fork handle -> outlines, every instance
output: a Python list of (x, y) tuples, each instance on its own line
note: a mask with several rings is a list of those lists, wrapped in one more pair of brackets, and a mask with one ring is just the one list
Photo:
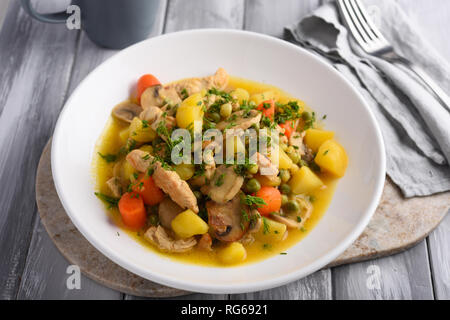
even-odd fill
[(395, 62), (399, 63), (404, 66), (410, 70), (420, 78), (423, 82), (434, 94), (445, 108), (450, 112), (450, 98), (434, 80), (425, 72), (419, 67), (408, 60), (402, 57), (396, 57)]

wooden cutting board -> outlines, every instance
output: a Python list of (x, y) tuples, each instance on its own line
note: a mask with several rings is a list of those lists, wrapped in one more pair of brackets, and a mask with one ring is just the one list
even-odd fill
[[(164, 286), (142, 278), (124, 269), (108, 259), (91, 245), (81, 234), (73, 224), (63, 208), (54, 186), (51, 170), (51, 139), (45, 147), (38, 166), (36, 181), (36, 200), (42, 222), (52, 240), (60, 251), (71, 264), (78, 265), (84, 274), (94, 280), (108, 287), (128, 294), (149, 297), (171, 297), (189, 294), (189, 292)], [(328, 266), (334, 266), (367, 260), (400, 252), (416, 244), (425, 238), (442, 220), (450, 207), (450, 192), (443, 193), (427, 197), (404, 199), (396, 186), (387, 177), (381, 201), (370, 223), (358, 239), (347, 250)]]

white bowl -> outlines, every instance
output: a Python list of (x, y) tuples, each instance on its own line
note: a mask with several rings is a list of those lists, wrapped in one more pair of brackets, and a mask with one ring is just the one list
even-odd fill
[[(361, 96), (339, 73), (306, 51), (290, 43), (267, 36), (249, 32), (226, 30), (194, 30), (169, 34), (144, 41), (120, 52), (99, 66), (84, 79), (67, 102), (58, 120), (53, 138), (52, 151), (52, 172), (58, 194), (65, 209), (75, 225), (96, 248), (117, 264), (142, 277), (169, 286), (190, 291), (210, 293), (235, 293), (248, 292), (276, 287), (301, 278), (325, 266), (346, 249), (360, 234), (368, 223), (380, 199), (385, 179), (385, 152), (381, 133), (373, 115)], [(329, 209), (317, 225), (304, 240), (287, 250), (288, 255), (278, 255), (256, 263), (233, 267), (208, 267), (180, 263), (151, 252), (123, 232), (110, 221), (101, 202), (95, 196), (91, 165), (95, 145), (104, 128), (113, 106), (127, 98), (139, 77), (145, 73), (156, 74), (162, 83), (188, 77), (209, 75), (219, 67), (223, 67), (233, 75), (274, 85), (303, 100), (320, 115), (327, 114), (326, 128), (335, 131), (338, 140), (348, 152), (349, 164), (345, 177), (340, 180)]]

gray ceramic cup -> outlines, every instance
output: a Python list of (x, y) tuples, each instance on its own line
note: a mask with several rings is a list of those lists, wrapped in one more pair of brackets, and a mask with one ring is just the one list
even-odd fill
[[(80, 8), (81, 18), (81, 27), (92, 41), (103, 47), (117, 49), (121, 49), (135, 43), (147, 38), (156, 20), (161, 4), (161, 0), (73, 0), (71, 5), (76, 5)], [(71, 14), (64, 12), (45, 14), (39, 13), (34, 9), (30, 3), (31, 0), (22, 0), (22, 6), (26, 12), (39, 21), (50, 23), (65, 23)]]

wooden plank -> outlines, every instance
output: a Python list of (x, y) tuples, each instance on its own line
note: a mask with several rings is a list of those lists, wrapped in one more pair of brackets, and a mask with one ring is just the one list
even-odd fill
[(241, 294), (231, 295), (231, 300), (252, 300), (256, 299), (271, 300), (332, 300), (332, 288), (331, 273), (330, 269), (326, 269), (317, 272), (307, 277), (278, 288), (256, 292)]
[[(83, 276), (81, 280), (81, 290), (68, 290), (65, 284), (67, 276), (66, 270), (68, 263), (55, 247), (40, 223), (35, 223), (33, 231), (32, 245), (30, 248), (19, 292), (19, 298), (48, 299), (67, 299), (71, 298), (78, 299), (120, 299), (124, 296), (116, 291), (107, 288)], [(78, 47), (76, 51), (76, 58), (73, 66), (68, 93), (68, 96), (72, 92), (91, 70), (118, 51), (101, 48), (89, 40), (85, 33), (81, 33)], [(166, 7), (166, 1), (161, 1), (160, 12), (149, 37), (157, 35), (162, 32), (164, 18)], [(55, 116), (59, 113), (55, 111)]]
[(338, 300), (345, 299), (361, 299), (365, 300), (378, 299), (376, 300), (386, 299), (390, 300), (397, 299), (433, 299), (433, 291), (427, 253), (426, 242), (422, 241), (420, 244), (402, 253), (395, 255), (379, 259), (337, 267), (332, 269), (333, 283), (333, 298)]
[[(304, 16), (319, 6), (319, 0), (313, 0), (306, 1), (288, 0), (277, 1), (265, 0), (247, 0), (245, 14), (245, 29), (248, 30), (267, 34), (278, 37), (283, 36), (283, 28), (288, 25), (297, 22)], [(315, 273), (305, 278), (287, 285), (269, 290), (251, 293), (235, 295), (231, 295), (231, 299), (329, 299), (333, 298), (331, 294), (332, 290), (331, 271), (327, 269)]]
[[(10, 5), (0, 35), (0, 71), (0, 143), (1, 154), (0, 161), (0, 183), (3, 187), (0, 197), (0, 251), (3, 257), (0, 262), (0, 299), (10, 299), (16, 296), (30, 240), (36, 208), (34, 187), (36, 169), (41, 152), (52, 131), (68, 85), (70, 70), (73, 63), (78, 31), (69, 31), (62, 25), (44, 24), (33, 20), (21, 10), (19, 1), (13, 1)], [(57, 0), (39, 2), (39, 9), (48, 10), (60, 7)]]
[[(447, 61), (450, 61), (450, 42), (447, 41), (450, 24), (449, 20), (450, 14), (450, 2), (445, 0), (435, 0), (431, 6), (429, 1), (421, 0), (412, 2), (405, 0), (397, 0), (404, 10), (419, 27), (423, 36), (430, 42)], [(441, 299), (446, 300), (450, 299), (450, 211), (437, 229), (428, 237), (428, 246), (435, 296), (436, 299)]]
[(10, 0), (2, 0), (4, 1), (0, 1), (0, 31), (2, 26), (7, 11), (8, 7), (10, 3)]
[(188, 29), (201, 28), (225, 28), (240, 29), (243, 27), (244, 13), (244, 0), (192, 0), (188, 1), (180, 0), (170, 0), (167, 15), (167, 19), (164, 30), (165, 33)]
[(73, 271), (68, 268), (70, 264), (65, 259), (54, 245), (41, 223), (39, 218), (36, 218), (32, 242), (29, 250), (28, 259), (24, 271), (17, 299), (60, 299), (64, 300), (73, 299), (112, 299), (116, 300), (121, 299), (121, 293), (100, 285), (83, 275), (80, 278), (80, 289), (75, 288), (69, 289), (67, 286), (67, 282), (71, 283), (71, 277), (73, 277)]
[(428, 243), (434, 290), (436, 299), (443, 300), (450, 300), (450, 212), (449, 212), (438, 228), (428, 237)]
[(245, 20), (244, 27), (245, 29), (282, 38), (284, 27), (286, 26), (300, 21), (302, 17), (309, 13), (320, 4), (320, 0), (297, 1), (299, 0), (283, 0), (279, 1), (267, 0), (246, 0)]

